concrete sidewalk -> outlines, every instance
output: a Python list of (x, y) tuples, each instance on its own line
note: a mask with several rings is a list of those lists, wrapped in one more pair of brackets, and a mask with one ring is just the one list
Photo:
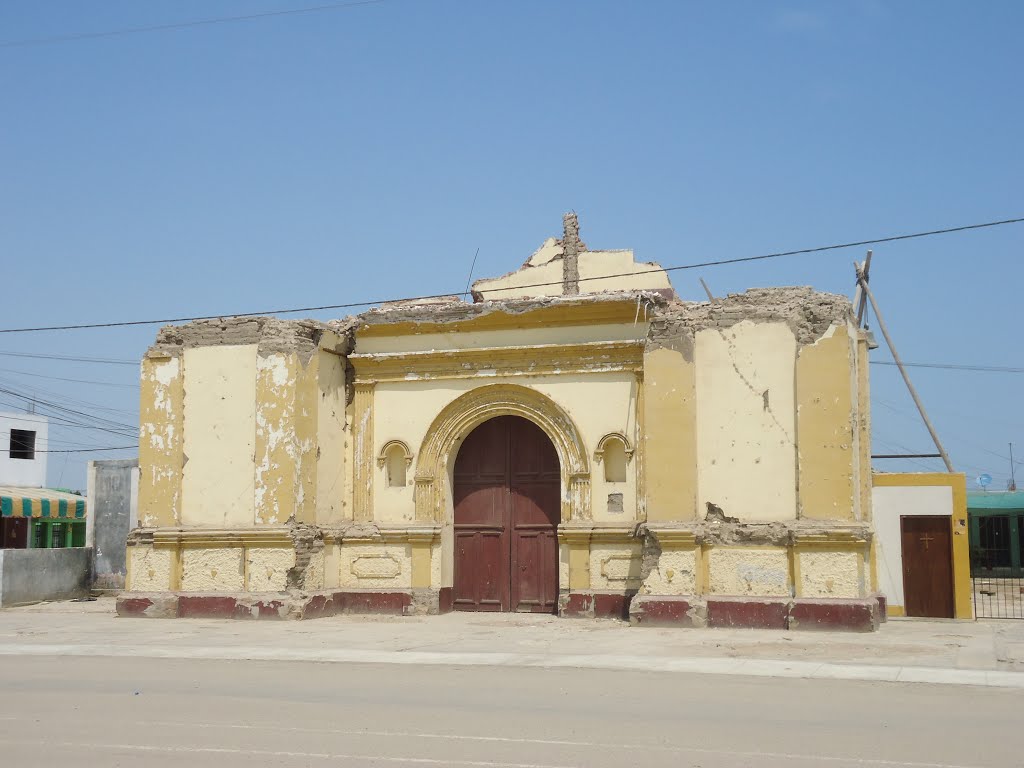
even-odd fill
[(49, 603), (0, 611), (0, 655), (59, 655), (127, 657), (231, 659), (364, 663), (594, 668), (783, 677), (846, 679), (981, 685), (1024, 688), (1024, 622), (978, 622), (891, 620), (876, 633), (858, 634), (759, 630), (638, 628), (613, 620), (570, 619), (528, 614), (464, 614), (411, 617), (342, 616), (306, 622), (254, 622), (188, 619), (117, 619), (112, 599), (102, 598), (94, 602)]

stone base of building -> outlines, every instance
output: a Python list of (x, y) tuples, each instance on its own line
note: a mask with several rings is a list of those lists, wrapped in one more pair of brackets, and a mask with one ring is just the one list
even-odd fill
[(438, 613), (439, 590), (421, 590), (432, 594), (422, 595), (420, 590), (386, 591), (360, 590), (335, 591), (331, 590), (311, 593), (240, 593), (234, 594), (212, 593), (122, 593), (116, 600), (116, 613), (120, 617), (172, 618), (273, 619), (309, 619), (350, 614), (412, 615), (418, 613)]
[[(868, 632), (877, 630), (882, 619), (881, 606), (884, 599), (878, 596), (862, 599), (805, 599), (636, 595), (631, 592), (580, 591), (561, 594), (558, 612), (561, 617), (628, 619), (635, 626), (739, 628)], [(301, 620), (341, 615), (434, 615), (452, 611), (452, 588), (389, 591), (355, 590), (303, 593), (122, 593), (116, 600), (117, 616), (148, 618), (195, 618)]]
[(629, 618), (630, 603), (636, 591), (624, 592), (587, 590), (562, 593), (559, 598), (558, 615), (562, 617), (581, 618), (611, 618), (625, 620)]
[(711, 597), (642, 595), (634, 598), (630, 606), (629, 617), (632, 624), (639, 626), (656, 626), (771, 629), (868, 632), (877, 630), (881, 621), (878, 596), (862, 599), (802, 599), (737, 597)]

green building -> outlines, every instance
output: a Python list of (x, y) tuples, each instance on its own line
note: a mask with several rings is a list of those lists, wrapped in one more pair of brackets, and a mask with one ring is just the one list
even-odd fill
[(84, 547), (86, 540), (86, 501), (83, 497), (64, 491), (50, 489), (0, 486), (0, 548), (47, 548)]
[(1024, 495), (1024, 491), (991, 492), (981, 491), (969, 491), (967, 495), (971, 572), (973, 576), (1024, 577)]

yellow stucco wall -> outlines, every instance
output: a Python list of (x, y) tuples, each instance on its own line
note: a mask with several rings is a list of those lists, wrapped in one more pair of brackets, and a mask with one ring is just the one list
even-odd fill
[[(637, 381), (632, 372), (567, 374), (541, 377), (511, 377), (477, 376), (473, 378), (419, 381), (381, 382), (375, 386), (373, 397), (373, 511), (375, 520), (387, 523), (412, 522), (415, 518), (413, 474), (419, 468), (415, 454), (406, 488), (388, 488), (385, 468), (375, 463), (381, 447), (390, 440), (400, 440), (417, 453), (433, 420), (442, 409), (461, 395), (485, 384), (512, 383), (534, 389), (552, 400), (571, 416), (591, 456), (602, 436), (614, 432), (622, 432), (635, 446)], [(611, 522), (636, 519), (636, 490), (635, 461), (627, 464), (627, 480), (623, 483), (606, 483), (600, 464), (594, 462), (591, 478), (592, 515), (594, 520)], [(607, 500), (611, 493), (623, 493), (623, 512), (609, 512)], [(457, 452), (456, 448), (448, 468), (450, 473)]]
[(317, 441), (315, 507), (316, 522), (323, 524), (333, 524), (351, 518), (351, 504), (347, 502), (348, 495), (347, 476), (345, 469), (346, 435), (345, 371), (344, 359), (335, 354), (321, 351), (319, 355), (319, 375), (317, 381)]
[(344, 588), (393, 590), (412, 588), (412, 560), (410, 547), (406, 544), (355, 543), (343, 545), (339, 554), (339, 585)]
[(591, 545), (589, 561), (590, 571), (590, 588), (597, 590), (631, 590), (640, 588), (642, 578), (640, 556), (640, 544), (633, 542), (619, 544), (609, 543), (595, 543)]
[(126, 586), (128, 590), (139, 591), (166, 591), (174, 588), (172, 583), (174, 563), (174, 553), (169, 549), (155, 549), (150, 546), (132, 546), (127, 549), (128, 558)]
[(797, 356), (796, 367), (799, 510), (801, 518), (849, 520), (854, 517), (855, 493), (854, 481), (855, 451), (853, 413), (853, 391), (850, 385), (853, 373), (852, 356), (853, 351), (846, 327), (833, 326), (826, 335), (813, 344), (802, 347)]
[(643, 592), (656, 595), (694, 595), (699, 593), (699, 549), (694, 548), (680, 549), (664, 548), (657, 564), (644, 581)]
[(727, 329), (705, 329), (696, 333), (697, 462), (698, 510), (702, 511), (709, 502), (723, 509), (726, 515), (746, 520), (783, 520), (795, 518), (797, 479), (794, 368), (797, 344), (790, 328), (783, 323), (756, 323), (744, 321)]
[[(419, 463), (431, 426), (459, 398), (492, 385), (526, 389), (576, 430), (570, 446), (559, 446), (580, 468), (563, 481), (563, 523), (591, 525), (596, 533), (560, 535), (559, 573), (562, 589), (643, 590), (647, 593), (820, 597), (864, 597), (871, 570), (862, 553), (818, 547), (808, 551), (751, 543), (739, 546), (694, 543), (692, 534), (711, 502), (742, 523), (795, 521), (798, 516), (849, 523), (869, 514), (870, 504), (858, 499), (868, 406), (856, 389), (866, 385), (866, 369), (848, 327), (836, 324), (824, 337), (802, 347), (786, 322), (744, 321), (682, 332), (642, 349), (649, 327), (640, 306), (626, 321), (610, 323), (608, 307), (579, 309), (604, 319), (588, 325), (567, 325), (568, 309), (549, 326), (526, 318), (480, 315), (480, 327), (458, 332), (369, 330), (353, 358), (356, 385), (347, 400), (345, 358), (298, 344), (295, 352), (254, 345), (187, 347), (181, 357), (147, 358), (143, 366), (143, 464), (149, 478), (139, 490), (142, 525), (227, 529), (176, 550), (136, 545), (130, 555), (130, 589), (281, 591), (296, 557), (287, 540), (237, 547), (228, 541), (239, 530), (308, 522), (334, 527), (350, 520), (372, 522), (384, 535), (369, 525), (352, 541), (343, 529), (326, 531), (327, 544), (306, 569), (305, 587), (383, 590), (452, 585), (451, 473), (460, 442), (429, 466)], [(623, 434), (632, 451), (624, 482), (609, 483), (595, 454), (603, 436)], [(641, 540), (632, 536), (637, 522), (664, 523), (669, 536), (653, 569), (642, 573)], [(390, 487), (378, 457), (390, 440), (403, 443), (412, 455), (404, 487)], [(417, 474), (436, 471), (448, 476), (425, 479), (445, 488), (438, 498), (448, 506), (424, 505)], [(621, 493), (621, 512), (608, 498)], [(570, 521), (566, 509), (587, 513)]]
[(866, 596), (867, 592), (861, 564), (862, 556), (859, 552), (849, 551), (798, 551), (801, 584), (799, 592), (802, 598), (856, 598)]
[(138, 507), (139, 526), (146, 528), (177, 525), (180, 518), (182, 498), (183, 430), (183, 374), (181, 358), (176, 356), (158, 357), (147, 357), (142, 360), (140, 384), (140, 424), (139, 455), (140, 469)]
[(788, 554), (786, 548), (758, 547), (714, 547), (707, 551), (709, 578), (709, 594), (716, 595), (772, 597), (785, 597), (791, 595), (791, 578)]
[(692, 347), (689, 360), (683, 350), (660, 348), (644, 354), (644, 404), (643, 425), (646, 516), (649, 521), (690, 520), (697, 516), (697, 435), (696, 366), (692, 359)]
[[(600, 251), (581, 251), (578, 256), (578, 272), (585, 292), (595, 292), (620, 290), (658, 290), (672, 288), (667, 275), (656, 263), (636, 263), (632, 250), (604, 250)], [(558, 296), (562, 294), (563, 262), (559, 260), (540, 264), (531, 259), (531, 265), (502, 277), (477, 281), (473, 287), (487, 299), (501, 300), (518, 297)]]
[(182, 473), (182, 525), (198, 527), (243, 527), (253, 525), (255, 508), (254, 491), (254, 465), (256, 422), (256, 345), (228, 346), (188, 348), (184, 353), (184, 453), (187, 458)]
[(287, 584), (287, 572), (295, 563), (295, 553), (293, 549), (276, 547), (253, 547), (246, 550), (245, 555), (246, 590), (255, 592), (272, 591), (284, 591)]

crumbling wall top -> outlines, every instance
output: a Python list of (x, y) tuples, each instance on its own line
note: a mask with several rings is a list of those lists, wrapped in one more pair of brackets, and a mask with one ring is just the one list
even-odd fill
[(800, 346), (812, 344), (825, 334), (832, 325), (848, 323), (853, 317), (851, 301), (845, 296), (817, 291), (807, 286), (791, 287), (755, 288), (708, 302), (694, 302), (672, 301), (652, 314), (648, 345), (650, 348), (687, 346), (684, 339), (692, 337), (693, 333), (708, 328), (728, 328), (743, 321), (760, 322), (783, 322), (790, 326)]
[(347, 354), (353, 347), (352, 333), (343, 328), (335, 328), (316, 320), (289, 320), (260, 316), (256, 317), (229, 317), (194, 321), (181, 325), (163, 326), (158, 332), (156, 340), (148, 353), (177, 356), (185, 349), (212, 346), (257, 344), (260, 354), (296, 353), (307, 359), (317, 348), (322, 347), (339, 354)]

